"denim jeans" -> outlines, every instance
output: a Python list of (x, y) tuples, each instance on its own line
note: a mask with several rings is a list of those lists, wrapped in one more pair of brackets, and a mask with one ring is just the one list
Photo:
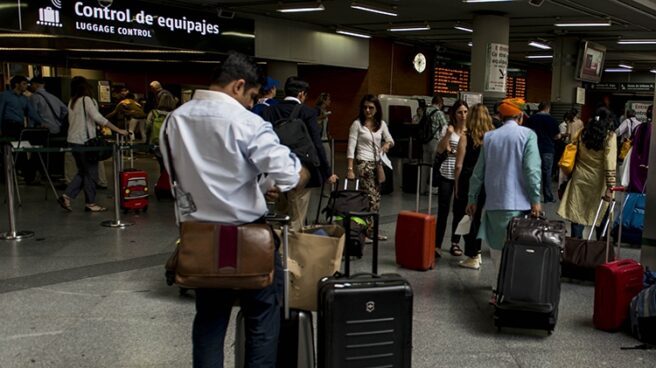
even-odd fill
[(554, 156), (554, 153), (542, 153), (541, 155), (542, 189), (544, 198), (544, 202), (553, 202), (555, 201), (552, 189), (552, 172)]
[(274, 368), (276, 364), (277, 349), (280, 327), (283, 280), (282, 266), (280, 257), (276, 255), (275, 260), (274, 282), (266, 288), (255, 290), (196, 289), (196, 314), (193, 325), (192, 339), (193, 345), (193, 368), (223, 368), (224, 360), (224, 340), (234, 302), (238, 298), (245, 318), (246, 328), (246, 363), (245, 368)]
[[(84, 151), (73, 151), (72, 154), (76, 164), (77, 172), (67, 187), (64, 193), (71, 198), (75, 198), (82, 190), (84, 194), (86, 204), (94, 204), (96, 201), (96, 186), (99, 180), (98, 177), (98, 162)], [(83, 147), (84, 145), (69, 143), (69, 146), (74, 147)]]

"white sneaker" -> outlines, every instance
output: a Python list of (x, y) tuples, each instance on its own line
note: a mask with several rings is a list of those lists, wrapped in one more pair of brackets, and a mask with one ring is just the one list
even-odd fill
[(480, 255), (475, 256), (477, 257), (469, 257), (465, 260), (459, 262), (458, 264), (460, 267), (478, 270), (480, 269)]

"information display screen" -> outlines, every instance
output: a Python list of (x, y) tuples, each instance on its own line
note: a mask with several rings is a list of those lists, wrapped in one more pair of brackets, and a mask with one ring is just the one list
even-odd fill
[(525, 75), (517, 74), (510, 74), (507, 79), (507, 90), (506, 97), (511, 98), (521, 98), (526, 99), (526, 91), (527, 79)]
[(449, 97), (454, 97), (458, 96), (458, 93), (462, 91), (469, 91), (470, 75), (470, 70), (467, 68), (443, 66), (436, 66), (434, 70), (433, 87), (434, 93)]

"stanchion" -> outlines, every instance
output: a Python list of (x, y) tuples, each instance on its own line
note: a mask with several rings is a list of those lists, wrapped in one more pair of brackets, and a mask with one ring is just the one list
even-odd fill
[(113, 161), (114, 183), (114, 196), (115, 220), (108, 220), (101, 222), (101, 225), (105, 227), (120, 228), (124, 228), (132, 225), (135, 223), (121, 221), (120, 216), (120, 182), (119, 178), (120, 172), (120, 165), (122, 165), (122, 152), (119, 147), (120, 141), (120, 136), (117, 132), (116, 137), (116, 142), (113, 147)]
[(9, 231), (4, 233), (0, 233), (0, 240), (20, 240), (34, 236), (34, 232), (30, 231), (16, 231), (14, 207), (14, 172), (12, 155), (11, 150), (11, 144), (8, 142), (4, 147), (4, 151), (5, 175), (7, 191), (7, 198), (9, 221)]

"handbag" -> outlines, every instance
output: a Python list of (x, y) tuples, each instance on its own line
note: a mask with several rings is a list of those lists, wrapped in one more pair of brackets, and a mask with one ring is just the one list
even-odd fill
[(626, 138), (622, 143), (620, 148), (619, 159), (624, 160), (627, 156), (633, 144), (631, 138)]
[(85, 155), (94, 161), (103, 161), (108, 159), (112, 157), (113, 153), (113, 143), (106, 140), (105, 136), (101, 133), (97, 132), (95, 137), (91, 138), (89, 134), (88, 127), (86, 123), (87, 116), (84, 97), (82, 97), (83, 106), (85, 121), (85, 130), (87, 137), (87, 139), (84, 144), (87, 147), (92, 147), (105, 148), (101, 150), (87, 151)]
[(209, 222), (198, 222), (193, 221), (180, 223), (180, 244), (167, 262), (166, 271), (175, 273), (174, 283), (182, 287), (189, 288), (257, 289), (263, 288), (271, 284), (273, 280), (275, 247), (271, 227), (265, 224), (227, 225)]
[(386, 176), (381, 157), (378, 151), (378, 146), (376, 145), (374, 137), (373, 132), (370, 131), (370, 132), (372, 136), (372, 144), (374, 147), (374, 156), (378, 159), (376, 160), (375, 175), (376, 179), (379, 184), (381, 184), (385, 182), (386, 178)]
[[(233, 225), (210, 222), (188, 221), (180, 223), (180, 244), (166, 263), (167, 279), (173, 274), (173, 281), (181, 287), (190, 288), (252, 289), (261, 289), (272, 284), (275, 264), (275, 247), (273, 233), (269, 225), (258, 223)], [(182, 190), (178, 183), (169, 141), (166, 129), (167, 120), (164, 127), (164, 140), (167, 152), (168, 165), (176, 206), (181, 210), (191, 213), (195, 211), (195, 205), (190, 194)]]
[(558, 164), (563, 173), (568, 176), (571, 175), (574, 169), (577, 154), (579, 137), (580, 137), (580, 131), (572, 142), (566, 145)]

